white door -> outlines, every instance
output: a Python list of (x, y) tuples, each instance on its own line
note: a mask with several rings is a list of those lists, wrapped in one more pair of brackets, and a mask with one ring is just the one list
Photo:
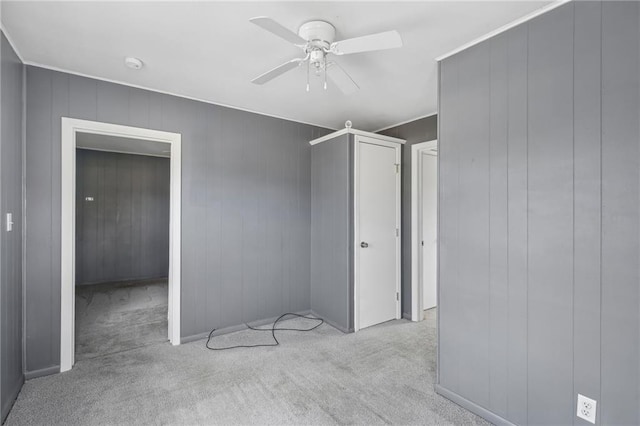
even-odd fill
[(394, 144), (381, 145), (359, 141), (357, 151), (358, 170), (357, 195), (358, 202), (356, 223), (357, 231), (356, 249), (358, 255), (356, 268), (359, 328), (363, 328), (393, 319), (399, 318), (399, 284), (398, 280), (399, 262), (399, 237), (397, 233), (399, 213), (399, 171), (396, 166), (399, 162), (399, 147)]
[(433, 154), (422, 152), (421, 155), (422, 170), (421, 183), (421, 192), (422, 204), (421, 208), (422, 222), (422, 233), (421, 237), (422, 259), (423, 309), (429, 309), (435, 307), (437, 303), (436, 276), (437, 272), (436, 268), (437, 262), (437, 157)]

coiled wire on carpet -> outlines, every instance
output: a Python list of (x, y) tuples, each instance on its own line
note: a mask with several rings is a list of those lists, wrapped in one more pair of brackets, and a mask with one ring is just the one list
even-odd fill
[[(269, 347), (278, 346), (280, 343), (276, 336), (276, 331), (286, 331), (309, 332), (317, 328), (323, 324), (324, 320), (320, 318), (312, 317), (294, 313), (287, 313), (283, 314), (275, 320), (271, 328), (257, 328), (245, 323), (248, 329), (256, 331), (267, 332), (271, 332), (274, 343), (265, 344), (245, 345), (238, 345), (216, 348), (209, 345), (214, 333), (217, 329), (212, 329), (208, 336), (208, 338), (205, 345), (207, 349), (217, 351), (241, 348)], [(319, 321), (315, 326), (306, 329), (296, 328), (276, 328), (277, 324), (287, 316), (290, 316), (308, 319), (310, 320)]]

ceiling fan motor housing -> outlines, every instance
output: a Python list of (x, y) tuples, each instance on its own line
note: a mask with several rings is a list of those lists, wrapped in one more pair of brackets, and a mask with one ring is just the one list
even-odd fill
[(330, 23), (323, 21), (310, 21), (299, 27), (298, 35), (309, 42), (319, 42), (321, 48), (322, 47), (328, 49), (335, 38), (335, 27)]

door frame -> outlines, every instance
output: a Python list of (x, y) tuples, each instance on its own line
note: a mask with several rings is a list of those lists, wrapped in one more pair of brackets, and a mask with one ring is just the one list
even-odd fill
[(395, 162), (397, 170), (396, 175), (396, 291), (397, 295), (396, 306), (396, 319), (401, 319), (401, 302), (402, 298), (401, 287), (401, 175), (401, 144), (379, 139), (374, 137), (359, 135), (354, 135), (354, 148), (353, 152), (354, 158), (354, 180), (353, 185), (354, 189), (353, 200), (353, 227), (354, 231), (353, 250), (354, 266), (353, 270), (354, 290), (353, 321), (354, 327), (354, 332), (360, 330), (359, 307), (359, 276), (358, 272), (359, 264), (359, 243), (360, 239), (359, 230), (359, 176), (360, 171), (359, 156), (359, 147), (360, 143), (366, 143), (379, 145), (395, 149)]
[(411, 321), (421, 321), (424, 319), (423, 310), (423, 297), (422, 260), (420, 243), (422, 232), (422, 167), (421, 154), (438, 147), (438, 143), (437, 139), (411, 145), (411, 159), (412, 163), (411, 182), (411, 221), (412, 225), (411, 242), (412, 251), (411, 272), (411, 292), (412, 296), (411, 317)]
[(62, 117), (61, 122), (61, 258), (61, 296), (60, 373), (72, 369), (75, 359), (75, 257), (76, 187), (76, 133), (86, 133), (123, 137), (170, 144), (170, 215), (168, 301), (168, 338), (172, 345), (180, 345), (181, 243), (181, 134), (120, 125)]

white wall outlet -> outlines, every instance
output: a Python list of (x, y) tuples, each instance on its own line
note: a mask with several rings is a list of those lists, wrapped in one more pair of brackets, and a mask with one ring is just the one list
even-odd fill
[(594, 424), (596, 423), (596, 408), (597, 402), (594, 400), (580, 394), (578, 394), (577, 401), (577, 417), (578, 417), (587, 421)]

